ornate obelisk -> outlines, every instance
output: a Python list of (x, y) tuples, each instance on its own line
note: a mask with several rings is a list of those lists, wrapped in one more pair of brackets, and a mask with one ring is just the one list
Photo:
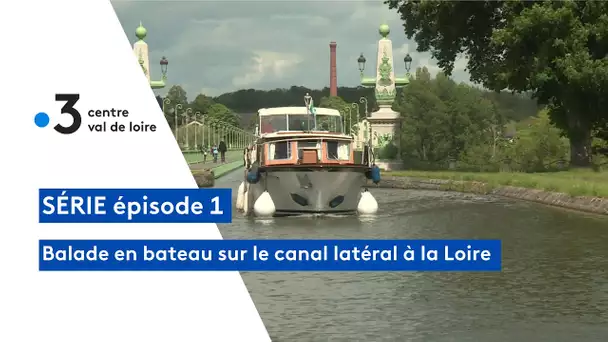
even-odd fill
[[(385, 170), (392, 170), (402, 168), (402, 163), (399, 150), (400, 144), (401, 122), (400, 114), (391, 108), (396, 96), (396, 88), (406, 86), (409, 82), (408, 77), (399, 78), (395, 77), (393, 58), (392, 42), (388, 37), (390, 30), (387, 24), (380, 25), (379, 31), (381, 38), (378, 43), (376, 77), (372, 78), (366, 78), (363, 74), (365, 59), (362, 54), (358, 61), (360, 65), (361, 77), (361, 83), (363, 87), (375, 88), (375, 95), (376, 101), (379, 107), (378, 111), (371, 113), (367, 120), (371, 128), (372, 143), (376, 151), (376, 165)], [(407, 58), (411, 63), (411, 57), (406, 56), (406, 68), (408, 68)], [(364, 122), (360, 127), (365, 127), (367, 126)]]
[(168, 62), (164, 56), (160, 63), (161, 67), (162, 77), (160, 81), (155, 81), (151, 80), (150, 73), (149, 51), (148, 44), (144, 40), (147, 35), (147, 31), (140, 22), (139, 26), (135, 32), (136, 36), (138, 39), (133, 45), (133, 50), (152, 89), (160, 89), (165, 87), (166, 78), (166, 70)]

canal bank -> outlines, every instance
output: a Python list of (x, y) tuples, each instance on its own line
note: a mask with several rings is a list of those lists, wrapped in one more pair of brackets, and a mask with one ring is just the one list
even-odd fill
[(378, 185), (379, 188), (436, 190), (451, 191), (488, 195), (497, 195), (515, 199), (529, 201), (557, 207), (604, 215), (608, 215), (608, 198), (589, 196), (574, 196), (564, 193), (523, 187), (495, 185), (478, 181), (424, 178), (395, 175), (388, 174)]

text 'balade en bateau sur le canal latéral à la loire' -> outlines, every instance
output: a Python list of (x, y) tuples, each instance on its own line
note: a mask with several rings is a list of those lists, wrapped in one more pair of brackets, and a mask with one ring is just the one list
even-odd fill
[(486, 261), (490, 261), (492, 256), (490, 251), (485, 249), (475, 249), (468, 245), (463, 249), (454, 248), (446, 245), (439, 249), (430, 249), (423, 245), (419, 246), (415, 249), (408, 246), (399, 246), (395, 245), (386, 249), (375, 249), (354, 247), (348, 248), (336, 245), (323, 247), (319, 249), (279, 249), (271, 251), (262, 249), (255, 245), (250, 249), (221, 249), (217, 250), (205, 249), (193, 249), (183, 250), (172, 247), (165, 249), (154, 249), (144, 245), (142, 251), (130, 250), (119, 250), (114, 253), (99, 249), (95, 246), (88, 250), (75, 249), (71, 245), (66, 249), (55, 250), (49, 246), (43, 246), (43, 260), (73, 261), (96, 260), (106, 261), (111, 258), (121, 261), (134, 261), (138, 260), (149, 261), (243, 261), (251, 260), (260, 261), (296, 262), (301, 261), (394, 261)]
[(156, 132), (157, 128), (156, 124), (150, 124), (143, 122), (145, 121), (135, 122), (129, 121), (129, 111), (125, 109), (118, 109), (113, 108), (109, 109), (93, 109), (88, 111), (88, 117), (97, 121), (96, 123), (87, 123), (87, 128), (92, 132), (140, 132), (144, 133), (151, 132)]
[[(335, 245), (333, 246), (324, 246), (320, 249), (310, 250), (278, 250), (274, 251), (273, 258), (278, 261), (374, 261), (397, 261), (401, 260), (412, 261), (490, 261), (491, 257), (491, 251), (484, 249), (475, 249), (468, 245), (466, 249), (455, 249), (446, 245), (442, 250), (434, 249), (430, 249), (421, 244), (418, 249), (414, 249), (409, 246), (399, 246), (395, 245), (388, 249), (375, 249), (354, 247), (350, 248)], [(266, 261), (270, 259), (269, 251), (259, 249), (254, 244), (252, 260), (256, 260)]]

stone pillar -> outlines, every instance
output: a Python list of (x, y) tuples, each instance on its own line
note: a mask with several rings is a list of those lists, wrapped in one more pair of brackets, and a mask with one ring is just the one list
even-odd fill
[(331, 42), (330, 45), (330, 96), (337, 96), (337, 71), (336, 52), (336, 48), (337, 46), (336, 42)]
[(388, 37), (388, 26), (382, 25), (380, 29), (381, 38), (378, 43), (375, 94), (376, 99), (379, 106), (379, 110), (372, 113), (368, 119), (372, 129), (372, 137), (373, 145), (380, 150), (384, 149), (387, 145), (391, 144), (395, 147), (397, 152), (395, 157), (387, 160), (383, 155), (376, 156), (377, 160), (376, 164), (380, 167), (388, 170), (402, 168), (402, 163), (399, 149), (400, 145), (401, 121), (400, 114), (391, 108), (396, 96), (396, 87), (393, 57), (392, 41)]
[(149, 82), (150, 82), (150, 76), (149, 51), (147, 43), (144, 40), (147, 34), (147, 30), (143, 26), (141, 22), (139, 26), (136, 30), (136, 36), (139, 40), (133, 44), (133, 50)]

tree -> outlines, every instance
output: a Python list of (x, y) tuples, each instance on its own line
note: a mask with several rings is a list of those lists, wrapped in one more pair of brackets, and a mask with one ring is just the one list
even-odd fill
[(416, 39), (418, 51), (429, 51), (447, 75), (453, 70), (455, 59), (463, 52), (468, 58), (468, 69), (472, 80), (496, 91), (507, 89), (517, 92), (529, 92), (542, 104), (548, 105), (550, 120), (562, 129), (571, 142), (571, 164), (577, 166), (590, 166), (591, 148), (591, 132), (608, 119), (606, 108), (608, 84), (608, 6), (608, 2), (584, 1), (481, 1), (477, 2), (386, 0), (389, 7), (398, 11), (403, 19), (406, 37)]
[(500, 151), (499, 143), (505, 134), (505, 123), (498, 110), (499, 105), (488, 98), (483, 90), (462, 83), (458, 84), (442, 73), (438, 73), (433, 79), (426, 67), (416, 70), (415, 75), (398, 100), (395, 107), (401, 114), (402, 121), (401, 144), (402, 157), (409, 168), (443, 168), (460, 159), (465, 164), (475, 169), (488, 171), (497, 169), (491, 164)]
[(200, 113), (203, 115), (207, 114), (215, 103), (212, 98), (207, 96), (203, 94), (198, 94), (192, 103), (189, 105), (192, 109), (194, 113)]
[(344, 108), (348, 107), (349, 105), (345, 100), (338, 96), (324, 96), (326, 97), (322, 97), (320, 101), (318, 106), (320, 107), (333, 109), (338, 110), (342, 112)]
[(231, 110), (227, 107), (221, 104), (213, 103), (208, 110), (207, 115), (210, 119), (221, 122), (225, 124), (230, 125), (234, 127), (240, 127), (240, 121), (236, 114)]
[(533, 119), (528, 123), (520, 123), (520, 127), (515, 144), (512, 146), (513, 150), (510, 154), (514, 157), (515, 163), (518, 164), (521, 171), (532, 172), (546, 171), (549, 169), (556, 168), (558, 162), (568, 156), (568, 143), (561, 138), (559, 129), (552, 125), (547, 110), (544, 110), (539, 113), (538, 117)]
[(411, 167), (413, 163), (420, 163), (424, 167), (446, 158), (448, 153), (442, 123), (446, 121), (446, 106), (432, 89), (433, 81), (427, 69), (423, 68), (416, 71), (416, 75), (405, 89), (402, 98), (400, 111), (402, 115), (401, 150), (403, 159)]

